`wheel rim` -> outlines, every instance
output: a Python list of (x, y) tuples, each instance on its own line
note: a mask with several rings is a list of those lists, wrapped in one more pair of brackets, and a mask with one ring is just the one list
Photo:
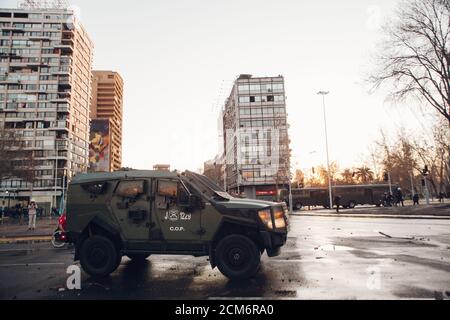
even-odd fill
[(247, 265), (249, 254), (247, 249), (241, 246), (231, 246), (226, 252), (226, 257), (225, 261), (229, 267), (235, 270), (240, 270)]
[(296, 204), (295, 208), (299, 210), (303, 207), (302, 206), (301, 204)]
[(105, 266), (107, 264), (108, 260), (108, 256), (106, 251), (104, 247), (100, 246), (93, 246), (89, 251), (88, 255), (88, 259), (91, 265), (96, 268), (101, 268)]

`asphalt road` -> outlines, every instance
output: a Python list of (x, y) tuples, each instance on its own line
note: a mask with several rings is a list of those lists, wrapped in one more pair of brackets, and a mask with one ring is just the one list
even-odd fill
[(143, 264), (136, 264), (124, 257), (118, 270), (106, 279), (92, 279), (82, 271), (82, 289), (73, 291), (66, 289), (67, 267), (72, 264), (73, 249), (52, 249), (48, 243), (28, 244), (0, 244), (0, 299), (183, 299), (240, 298), (307, 299), (406, 299), (411, 298), (450, 299), (450, 220), (394, 219), (372, 218), (292, 216), (288, 242), (279, 257), (269, 258), (264, 254), (262, 269), (256, 277), (248, 281), (230, 282), (217, 269), (212, 270), (206, 258), (196, 258), (184, 256), (152, 256)]

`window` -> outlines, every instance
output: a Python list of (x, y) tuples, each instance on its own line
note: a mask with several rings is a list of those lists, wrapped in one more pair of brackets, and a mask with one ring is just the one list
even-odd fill
[(271, 96), (267, 96), (267, 101), (270, 102), (274, 102), (274, 96), (270, 95)]
[(262, 110), (260, 108), (256, 108), (251, 110), (252, 114), (252, 116), (255, 116), (260, 117), (262, 114)]
[(252, 109), (248, 108), (240, 108), (240, 116), (249, 116), (250, 114), (250, 110)]
[(86, 191), (93, 194), (103, 194), (106, 189), (106, 183), (95, 183), (93, 184), (86, 184), (82, 185), (82, 188)]
[(279, 102), (284, 102), (284, 100), (285, 100), (283, 95), (278, 95), (274, 96), (274, 101)]
[(248, 96), (240, 96), (239, 98), (239, 102), (242, 103), (249, 103), (250, 101), (250, 97)]
[(173, 198), (177, 198), (178, 194), (178, 186), (177, 182), (173, 181), (159, 180), (158, 183), (158, 195)]
[(238, 88), (239, 92), (248, 92), (249, 90), (249, 86), (246, 84), (242, 84), (244, 85), (239, 85)]
[(121, 181), (118, 186), (115, 193), (119, 196), (127, 198), (134, 198), (144, 193), (144, 181)]
[(253, 103), (255, 102), (255, 96), (250, 96), (250, 102)]
[(273, 91), (278, 91), (278, 92), (283, 90), (283, 84), (281, 83), (273, 83), (272, 86)]

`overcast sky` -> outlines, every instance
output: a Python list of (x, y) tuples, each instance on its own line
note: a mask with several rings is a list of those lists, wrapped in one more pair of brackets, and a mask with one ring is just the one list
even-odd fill
[[(417, 126), (417, 120), (402, 106), (394, 107), (385, 101), (383, 93), (370, 96), (363, 80), (370, 65), (370, 56), (380, 37), (380, 28), (397, 4), (395, 0), (317, 0), (313, 1), (209, 0), (141, 0), (71, 0), (95, 44), (94, 68), (119, 71), (125, 82), (123, 165), (141, 169), (150, 168), (157, 163), (168, 163), (174, 168), (195, 170), (202, 167), (204, 161), (214, 157), (218, 149), (217, 118), (234, 80), (239, 74), (248, 73), (257, 76), (285, 75), (288, 117), (293, 153), (293, 163), (300, 168), (326, 163), (323, 128), (322, 99), (315, 94), (320, 90), (332, 91), (326, 100), (330, 146), (330, 159), (345, 167), (360, 163), (370, 144), (382, 128), (392, 132), (403, 123), (410, 128)], [(0, 0), (1, 7), (16, 7), (16, 0)]]

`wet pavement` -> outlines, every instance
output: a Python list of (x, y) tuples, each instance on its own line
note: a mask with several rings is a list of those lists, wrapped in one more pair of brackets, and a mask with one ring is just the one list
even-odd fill
[(216, 269), (212, 270), (207, 259), (184, 256), (151, 256), (144, 264), (134, 263), (124, 257), (118, 270), (109, 277), (102, 279), (93, 279), (81, 272), (81, 290), (66, 290), (66, 268), (73, 263), (73, 249), (52, 249), (49, 243), (23, 244), (0, 244), (0, 299), (208, 299), (231, 298), (300, 299), (406, 299), (413, 298), (436, 299), (450, 299), (450, 220), (397, 219), (344, 217), (327, 217), (293, 216), (291, 220), (291, 230), (288, 241), (279, 257), (271, 258), (263, 256), (262, 268), (256, 277), (247, 281), (231, 282)]

